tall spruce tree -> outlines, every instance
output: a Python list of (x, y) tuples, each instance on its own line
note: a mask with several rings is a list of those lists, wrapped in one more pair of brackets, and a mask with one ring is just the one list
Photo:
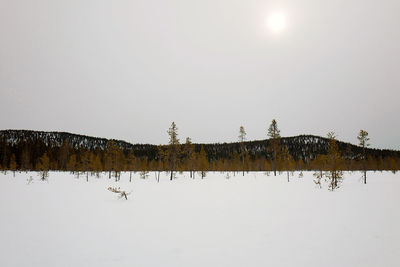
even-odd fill
[(168, 166), (170, 171), (170, 180), (172, 180), (174, 175), (174, 171), (178, 169), (180, 153), (180, 147), (177, 130), (178, 130), (177, 126), (176, 126), (175, 122), (172, 122), (171, 126), (167, 132), (169, 136), (169, 143), (167, 153), (168, 162)]
[(280, 151), (280, 131), (278, 128), (278, 127), (277, 123), (275, 119), (273, 119), (269, 127), (268, 132), (268, 136), (270, 137), (269, 141), (270, 143), (269, 145), (272, 153), (273, 161), (273, 166), (274, 176), (276, 176), (277, 166), (277, 159), (279, 155), (278, 155)]
[(361, 158), (362, 160), (362, 164), (364, 180), (364, 184), (368, 183), (367, 182), (366, 173), (367, 173), (366, 162), (367, 157), (366, 154), (366, 149), (370, 144), (367, 142), (371, 139), (368, 136), (368, 132), (364, 130), (360, 130), (359, 134), (357, 137), (359, 141), (359, 144), (362, 148), (362, 154)]
[(244, 177), (245, 167), (246, 149), (246, 148), (244, 143), (246, 139), (246, 134), (245, 130), (243, 126), (240, 126), (238, 140), (239, 140), (240, 148), (240, 155), (242, 163), (242, 169), (243, 175)]

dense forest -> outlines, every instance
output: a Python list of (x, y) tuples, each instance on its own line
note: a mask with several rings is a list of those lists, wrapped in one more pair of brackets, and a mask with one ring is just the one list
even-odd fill
[[(62, 132), (46, 132), (22, 130), (6, 130), (0, 131), (0, 169), (15, 171), (39, 171), (54, 170), (78, 172), (91, 172), (112, 171), (117, 173), (123, 171), (171, 171), (171, 178), (174, 171), (187, 171), (204, 173), (208, 171), (275, 171), (314, 170), (326, 170), (329, 166), (327, 159), (330, 150), (331, 142), (330, 138), (308, 135), (302, 135), (291, 137), (280, 137), (278, 129), (269, 133), (269, 139), (254, 141), (246, 141), (244, 127), (240, 129), (239, 142), (231, 143), (199, 144), (191, 142), (189, 137), (182, 145), (177, 137), (177, 128), (174, 122), (168, 132), (170, 139), (168, 145), (132, 144), (123, 141), (92, 137)], [(341, 160), (339, 170), (388, 170), (395, 171), (400, 169), (400, 151), (374, 149), (336, 141)]]

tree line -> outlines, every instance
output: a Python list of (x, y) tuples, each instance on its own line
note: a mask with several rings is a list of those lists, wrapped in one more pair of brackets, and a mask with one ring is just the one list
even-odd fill
[(314, 170), (319, 172), (321, 177), (324, 172), (332, 170), (333, 166), (338, 171), (363, 171), (365, 183), (367, 170), (387, 170), (396, 171), (400, 169), (400, 151), (374, 149), (368, 148), (369, 144), (368, 133), (362, 129), (358, 135), (359, 145), (355, 145), (338, 141), (332, 132), (326, 138), (309, 135), (303, 135), (292, 137), (281, 137), (276, 119), (272, 121), (267, 130), (268, 139), (256, 141), (247, 141), (245, 127), (239, 126), (238, 142), (233, 143), (201, 144), (195, 144), (188, 136), (182, 144), (179, 139), (177, 125), (173, 122), (168, 130), (169, 141), (167, 145), (132, 144), (122, 141), (76, 135), (67, 133), (6, 130), (0, 132), (0, 170), (7, 171), (39, 171), (45, 175), (49, 170), (68, 171), (80, 174), (107, 172), (117, 179), (122, 171), (134, 172), (139, 171), (145, 173), (149, 171), (163, 172), (168, 171), (172, 180), (177, 172), (189, 171), (192, 178), (197, 173), (203, 178), (208, 171), (229, 171), (245, 173), (251, 171), (272, 171), (276, 176), (277, 172), (301, 170)]

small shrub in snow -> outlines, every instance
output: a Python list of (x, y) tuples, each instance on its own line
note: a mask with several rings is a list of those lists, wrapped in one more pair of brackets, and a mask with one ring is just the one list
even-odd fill
[(41, 181), (48, 181), (49, 173), (50, 172), (43, 170), (45, 171), (40, 171), (38, 174), (40, 178)]
[(145, 179), (149, 177), (149, 172), (145, 170), (144, 170), (140, 172), (140, 178)]
[(27, 181), (28, 186), (31, 182), (32, 184), (34, 180), (31, 175), (27, 180)]

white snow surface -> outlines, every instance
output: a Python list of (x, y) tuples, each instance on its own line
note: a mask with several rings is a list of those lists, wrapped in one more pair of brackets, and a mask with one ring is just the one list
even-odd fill
[[(0, 175), (0, 266), (8, 267), (13, 266), (176, 266), (260, 266), (355, 267), (400, 266), (400, 175), (387, 172), (368, 173), (368, 185), (361, 184), (361, 173), (346, 173), (343, 186), (335, 192), (329, 192), (326, 187), (318, 190), (313, 182), (312, 173), (304, 173), (304, 178), (299, 178), (297, 173), (287, 183), (285, 172), (276, 177), (262, 173), (237, 174), (227, 179), (226, 174), (208, 173), (206, 179), (190, 179), (188, 173), (180, 174), (172, 181), (162, 172), (160, 184), (156, 182), (153, 172), (145, 181), (135, 174), (133, 182), (129, 184), (129, 173), (124, 173), (118, 183), (103, 173), (102, 178), (90, 177), (88, 183), (83, 175), (78, 179), (69, 173), (51, 172), (48, 182), (40, 181), (37, 173), (17, 173), (15, 177), (10, 173)], [(117, 194), (107, 191), (108, 186), (116, 186), (132, 192), (128, 200), (118, 198)], [(35, 179), (28, 185), (26, 180), (31, 176)]]

